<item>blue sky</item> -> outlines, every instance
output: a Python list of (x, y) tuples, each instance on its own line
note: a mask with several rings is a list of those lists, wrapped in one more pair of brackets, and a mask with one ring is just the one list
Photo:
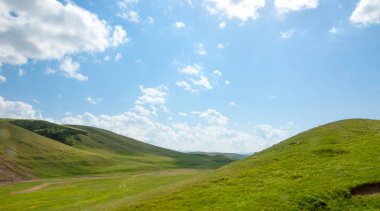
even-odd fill
[(349, 118), (380, 119), (380, 0), (198, 0), (171, 0), (149, 1), (140, 0), (94, 1), (66, 1), (44, 0), (34, 1), (6, 0), (0, 3), (0, 117), (45, 119), (59, 123), (90, 125), (103, 128), (160, 146), (183, 151), (215, 151), (248, 153), (263, 149), (301, 131), (332, 121)]

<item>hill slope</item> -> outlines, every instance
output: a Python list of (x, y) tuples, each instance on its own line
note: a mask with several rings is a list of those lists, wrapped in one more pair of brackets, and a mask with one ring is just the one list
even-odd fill
[(328, 124), (310, 130), (293, 137), (259, 153), (216, 170), (215, 174), (201, 178), (197, 181), (166, 194), (162, 194), (148, 200), (126, 204), (124, 208), (149, 210), (153, 208), (160, 210), (190, 209), (194, 210), (203, 209), (246, 210), (253, 209), (284, 210), (307, 209), (315, 210), (328, 208), (337, 209), (363, 209), (376, 210), (380, 209), (380, 193), (373, 188), (373, 195), (355, 195), (355, 187), (364, 184), (379, 184), (380, 180), (380, 121), (359, 119), (353, 119)]
[(123, 172), (146, 171), (162, 169), (183, 168), (215, 168), (235, 160), (225, 156), (196, 155), (178, 152), (154, 146), (104, 130), (92, 127), (78, 126), (62, 126), (44, 121), (32, 120), (11, 120), (1, 119), (0, 124), (0, 182), (9, 181), (17, 181), (39, 177), (55, 177), (86, 174), (104, 173), (113, 172)]

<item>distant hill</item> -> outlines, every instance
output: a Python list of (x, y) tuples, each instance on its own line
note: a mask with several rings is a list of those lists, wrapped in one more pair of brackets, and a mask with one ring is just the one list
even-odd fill
[(129, 203), (123, 208), (147, 210), (238, 210), (323, 210), (327, 209), (338, 210), (380, 210), (380, 120), (352, 119), (323, 125), (295, 136), (265, 150), (216, 170), (215, 174), (203, 177), (192, 183), (164, 194), (160, 194), (152, 198), (133, 203)]
[(0, 119), (0, 182), (15, 181), (20, 181), (26, 179), (52, 177), (57, 177), (88, 174), (115, 172), (130, 172), (180, 168), (196, 168), (201, 169), (216, 168), (236, 160), (235, 158), (229, 156), (219, 155), (193, 154), (183, 153), (155, 146), (126, 137), (104, 130), (92, 127), (70, 125), (66, 126), (39, 120), (22, 120)]
[(221, 156), (229, 157), (233, 159), (239, 160), (249, 156), (249, 154), (245, 154), (231, 153), (214, 152), (189, 152), (190, 154), (203, 155)]

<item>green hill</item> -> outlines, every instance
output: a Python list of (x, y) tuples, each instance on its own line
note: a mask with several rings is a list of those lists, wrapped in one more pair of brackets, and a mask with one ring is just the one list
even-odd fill
[(322, 209), (345, 210), (355, 209), (360, 210), (380, 210), (380, 121), (360, 119), (351, 119), (332, 123), (309, 130), (256, 154), (216, 170), (214, 174), (201, 177), (195, 181), (179, 188), (155, 196), (151, 198), (132, 202), (127, 202), (119, 209), (164, 210), (300, 210), (318, 210)]
[(92, 127), (78, 126), (64, 126), (38, 120), (20, 120), (0, 119), (0, 182), (13, 181), (18, 181), (35, 178), (57, 177), (88, 174), (116, 172), (137, 172), (165, 169), (188, 168), (205, 169), (219, 167), (235, 160), (230, 157), (219, 155), (212, 156), (208, 155), (198, 155), (183, 153), (154, 146), (104, 130)]

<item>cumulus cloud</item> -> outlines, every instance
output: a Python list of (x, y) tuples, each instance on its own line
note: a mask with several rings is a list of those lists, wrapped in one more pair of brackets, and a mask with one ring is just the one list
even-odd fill
[(26, 1), (16, 0), (4, 0), (0, 2), (0, 20), (1, 24), (0, 29), (0, 62), (16, 65), (26, 64), (29, 59), (37, 60), (60, 59), (68, 55), (84, 52), (86, 53), (103, 52), (106, 48), (118, 45), (126, 41), (126, 33), (120, 26), (112, 27), (92, 13), (76, 5), (71, 0), (64, 4), (58, 1), (52, 0)]
[[(150, 108), (150, 104), (163, 104), (166, 102), (161, 97), (168, 98), (167, 94), (162, 86), (156, 88), (140, 88), (142, 92), (140, 97), (136, 101), (135, 106), (128, 111), (123, 113), (112, 115), (95, 115), (88, 112), (78, 115), (68, 114), (59, 122), (69, 124), (77, 124), (88, 125), (102, 128), (159, 146), (182, 151), (210, 151), (248, 153), (258, 151), (270, 146), (287, 137), (291, 134), (292, 128), (289, 124), (282, 127), (274, 127), (266, 124), (254, 126), (251, 130), (244, 131), (233, 129), (229, 124), (229, 119), (225, 115), (214, 109), (208, 109), (204, 111), (187, 113), (179, 111), (178, 116), (182, 118), (191, 115), (191, 118), (198, 118), (197, 124), (191, 124), (179, 121), (173, 118), (169, 123), (162, 123), (156, 115), (161, 115), (165, 113), (159, 113), (155, 115), (150, 114), (154, 110)], [(151, 96), (157, 96), (160, 100), (154, 100), (150, 98), (157, 98)], [(144, 104), (138, 103), (141, 101), (147, 102)], [(149, 100), (145, 96), (150, 95)]]
[(176, 84), (178, 87), (182, 88), (187, 91), (194, 92), (198, 91), (191, 86), (193, 85), (191, 85), (187, 82), (183, 80), (179, 81), (177, 81)]
[(264, 7), (265, 5), (265, 0), (206, 0), (207, 4), (207, 6), (206, 7), (210, 14), (214, 15), (215, 14), (220, 14), (230, 19), (235, 18), (237, 18), (244, 22), (245, 22), (250, 19), (254, 20), (258, 18), (259, 17), (258, 10)]
[(9, 101), (0, 96), (0, 117), (3, 118), (18, 118), (33, 119), (37, 119), (42, 118), (38, 111), (35, 110), (32, 105), (23, 102), (17, 101)]
[(86, 97), (85, 101), (86, 99), (86, 103), (87, 102), (91, 104), (95, 105), (101, 101), (103, 100), (100, 98), (95, 99), (91, 97)]
[(140, 22), (140, 18), (139, 13), (133, 10), (133, 6), (139, 3), (139, 1), (137, 0), (120, 0), (122, 1), (118, 1), (116, 4), (119, 8), (120, 11), (119, 11), (117, 15), (121, 18), (133, 23), (138, 23)]
[(220, 70), (217, 69), (213, 71), (213, 74), (218, 77), (222, 76), (222, 74)]
[(1, 75), (0, 76), (0, 83), (3, 83), (7, 81), (5, 80), (7, 80), (5, 76)]
[(283, 32), (280, 32), (280, 39), (284, 40), (288, 39), (292, 37), (295, 31), (295, 29), (291, 29)]
[(80, 69), (80, 64), (76, 62), (73, 61), (71, 57), (66, 57), (62, 62), (59, 67), (59, 69), (63, 74), (66, 77), (75, 79), (81, 81), (87, 81), (88, 79), (88, 77), (78, 73), (79, 67)]
[(140, 90), (142, 94), (136, 101), (136, 105), (147, 105), (154, 109), (154, 111), (156, 110), (156, 106), (159, 106), (165, 110), (166, 99), (168, 95), (168, 89), (166, 86), (162, 85), (156, 88), (144, 88), (141, 84), (140, 86)]
[(218, 43), (217, 47), (220, 49), (224, 49), (225, 48), (224, 44), (220, 43)]
[(329, 29), (329, 33), (332, 34), (337, 34), (342, 32), (342, 29), (340, 29), (342, 28), (332, 27)]
[(108, 55), (106, 55), (103, 60), (106, 61), (110, 61), (111, 59), (112, 58)]
[[(156, 110), (151, 106), (165, 105), (168, 97), (167, 88), (162, 85), (154, 88), (146, 88), (140, 86), (141, 94), (136, 100), (134, 106), (125, 112), (113, 115), (101, 114), (103, 115), (97, 115), (87, 112), (78, 115), (74, 115), (70, 112), (65, 113), (64, 119), (53, 121), (59, 123), (85, 125), (98, 127), (159, 146), (182, 151), (211, 151), (243, 153), (249, 153), (261, 150), (284, 139), (293, 133), (295, 125), (290, 122), (284, 126), (276, 127), (270, 125), (264, 124), (257, 125), (246, 131), (235, 129), (229, 125), (229, 118), (218, 111), (210, 108), (204, 111), (184, 113), (179, 111), (178, 116), (185, 117), (197, 118), (197, 123), (191, 124), (173, 119), (168, 123), (163, 123), (158, 116), (165, 115), (165, 111), (152, 115)], [(24, 102), (6, 100), (0, 96), (0, 117), (9, 118), (44, 119), (40, 113), (31, 105)]]
[(355, 9), (350, 17), (350, 22), (354, 24), (358, 24), (363, 26), (367, 26), (373, 24), (380, 24), (380, 0), (360, 0)]
[(223, 115), (219, 112), (213, 109), (209, 109), (203, 112), (196, 112), (194, 113), (198, 113), (200, 118), (206, 121), (208, 124), (213, 125), (217, 125), (222, 126), (227, 124), (228, 120), (228, 118)]
[(111, 43), (113, 47), (117, 47), (119, 45), (128, 41), (127, 34), (127, 32), (122, 28), (123, 27), (118, 25), (114, 27), (114, 29), (111, 40)]
[(279, 13), (286, 13), (292, 11), (298, 11), (308, 9), (314, 9), (318, 7), (318, 0), (275, 0), (275, 2), (274, 3), (276, 8)]
[(203, 43), (199, 43), (196, 48), (196, 51), (195, 51), (198, 55), (205, 56), (207, 55), (207, 52)]
[(192, 64), (194, 65), (189, 65), (184, 67), (179, 70), (179, 72), (184, 73), (190, 75), (199, 75), (201, 73), (202, 69), (202, 67), (198, 64)]
[(25, 76), (26, 74), (26, 72), (22, 69), (20, 68), (18, 71), (18, 76), (21, 77)]
[(214, 88), (213, 87), (210, 83), (207, 77), (203, 75), (201, 75), (199, 79), (190, 79), (194, 85), (204, 89), (210, 90)]
[(123, 0), (119, 1), (116, 3), (119, 8), (125, 9), (129, 9), (132, 5), (140, 3), (139, 2), (139, 0)]
[(137, 12), (133, 10), (128, 10), (130, 11), (120, 13), (119, 16), (120, 17), (130, 22), (135, 23), (139, 23), (140, 21), (140, 17), (138, 13)]
[(199, 92), (202, 90), (209, 90), (213, 89), (213, 87), (208, 79), (205, 75), (202, 70), (202, 66), (199, 64), (192, 64), (194, 65), (189, 65), (179, 69), (179, 72), (184, 74), (188, 76), (185, 80), (180, 80), (176, 82), (177, 86), (182, 88), (187, 91), (193, 92), (194, 93)]
[(226, 26), (227, 25), (225, 21), (221, 21), (223, 22), (220, 22), (218, 26), (219, 26), (220, 29), (224, 29)]
[(174, 24), (176, 28), (180, 29), (185, 27), (186, 26), (184, 22), (178, 21), (179, 22), (175, 22), (175, 24)]

